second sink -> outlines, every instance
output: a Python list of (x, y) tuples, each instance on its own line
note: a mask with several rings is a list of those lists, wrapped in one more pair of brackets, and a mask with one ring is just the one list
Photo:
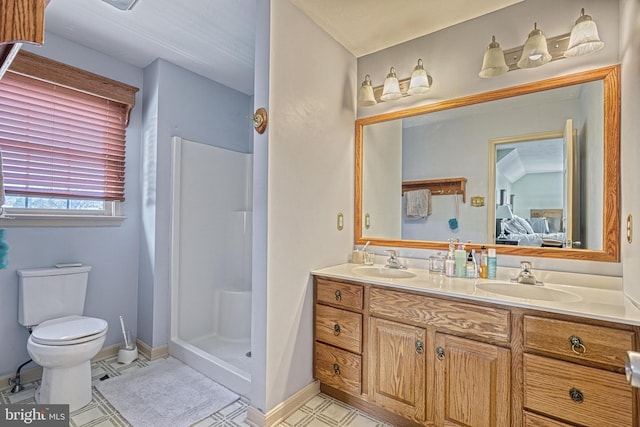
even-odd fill
[(416, 277), (415, 273), (406, 270), (372, 266), (370, 267), (358, 267), (353, 270), (355, 273), (360, 274), (366, 276), (378, 278), (411, 278)]
[(507, 296), (533, 300), (546, 301), (569, 302), (576, 302), (582, 299), (581, 297), (572, 293), (560, 290), (552, 289), (544, 286), (524, 285), (512, 283), (498, 282), (485, 282), (476, 284), (476, 288), (492, 293)]

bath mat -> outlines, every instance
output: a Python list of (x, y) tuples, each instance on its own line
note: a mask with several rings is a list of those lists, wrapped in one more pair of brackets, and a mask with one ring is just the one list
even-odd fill
[(216, 412), (238, 399), (239, 396), (176, 359), (170, 358), (156, 362), (132, 372), (111, 378), (96, 384), (97, 389), (118, 411), (134, 427), (186, 427)]

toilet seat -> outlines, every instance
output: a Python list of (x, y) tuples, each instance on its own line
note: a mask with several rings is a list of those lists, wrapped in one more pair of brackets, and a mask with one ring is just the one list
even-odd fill
[(46, 321), (34, 328), (30, 337), (33, 342), (44, 345), (60, 346), (78, 344), (94, 340), (106, 334), (108, 323), (103, 319), (73, 315)]

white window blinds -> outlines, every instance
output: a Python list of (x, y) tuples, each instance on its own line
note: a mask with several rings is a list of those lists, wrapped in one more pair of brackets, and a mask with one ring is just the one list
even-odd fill
[(125, 177), (125, 138), (129, 115), (138, 89), (46, 58), (22, 51), (15, 59), (9, 71), (0, 81), (0, 148), (2, 152), (4, 185), (6, 193), (15, 195), (115, 201), (124, 201)]

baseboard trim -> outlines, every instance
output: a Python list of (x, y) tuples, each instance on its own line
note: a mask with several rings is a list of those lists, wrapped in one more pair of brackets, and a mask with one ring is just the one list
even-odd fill
[(245, 422), (253, 427), (270, 427), (275, 426), (282, 422), (290, 415), (302, 406), (309, 400), (320, 392), (320, 385), (319, 381), (314, 381), (275, 407), (266, 414), (264, 414), (258, 409), (250, 405), (247, 409), (247, 416)]
[(152, 361), (158, 359), (163, 358), (168, 356), (168, 345), (159, 346), (154, 348), (150, 346), (143, 341), (137, 338), (136, 344), (140, 353), (146, 358)]
[[(41, 380), (42, 376), (42, 367), (36, 365), (35, 367), (21, 371), (20, 375), (22, 384), (24, 384), (36, 381)], [(120, 345), (116, 344), (108, 347), (103, 347), (95, 357), (91, 359), (92, 362), (96, 362), (117, 356)], [(9, 379), (16, 377), (14, 372), (0, 377), (0, 390), (3, 391), (13, 387), (9, 384)], [(35, 361), (31, 363), (35, 366)]]

